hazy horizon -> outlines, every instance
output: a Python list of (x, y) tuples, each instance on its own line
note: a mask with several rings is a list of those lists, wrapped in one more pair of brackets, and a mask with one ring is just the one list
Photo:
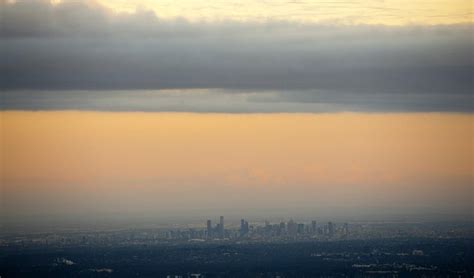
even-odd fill
[(471, 1), (280, 1), (247, 0), (243, 1), (115, 1), (114, 0), (0, 1), (0, 61), (0, 207), (3, 226), (68, 225), (78, 226), (114, 222), (120, 223), (177, 222), (203, 223), (203, 219), (224, 215), (230, 219), (294, 218), (351, 221), (379, 220), (416, 221), (472, 220), (473, 207), (474, 137), (473, 75), (474, 71), (472, 5)]
[(87, 222), (87, 216), (122, 221), (145, 218), (160, 219), (203, 217), (230, 213), (235, 216), (240, 213), (244, 217), (298, 217), (346, 218), (388, 220), (397, 218), (418, 219), (424, 215), (445, 220), (468, 217), (472, 208), (472, 114), (414, 113), (234, 114), (88, 112), (73, 111), (39, 112), (5, 111), (1, 113), (2, 123), (2, 165), (2, 210), (7, 219), (32, 220), (32, 216), (47, 220), (74, 218)]

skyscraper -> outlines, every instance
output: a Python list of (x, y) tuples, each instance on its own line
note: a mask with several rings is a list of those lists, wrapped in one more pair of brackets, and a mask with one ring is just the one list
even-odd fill
[(248, 222), (243, 219), (241, 219), (240, 231), (240, 235), (241, 237), (246, 235), (248, 233), (249, 229)]
[(328, 222), (328, 234), (331, 238), (334, 234), (334, 229), (335, 231), (334, 227), (334, 224), (332, 222)]
[(224, 233), (225, 229), (224, 228), (224, 217), (222, 216), (220, 216), (219, 234), (220, 238), (224, 238), (225, 234)]
[(285, 222), (281, 221), (283, 222), (280, 222), (280, 229), (282, 233), (285, 233), (286, 231), (286, 226)]
[(350, 233), (349, 232), (348, 223), (344, 223), (343, 226), (343, 235), (346, 236)]
[(295, 236), (297, 232), (297, 225), (291, 218), (290, 220), (287, 224), (287, 230), (289, 235), (291, 236)]
[(212, 238), (213, 233), (211, 232), (213, 232), (212, 228), (212, 224), (211, 220), (207, 220), (207, 236), (208, 238)]
[(311, 223), (311, 232), (312, 234), (316, 234), (317, 230), (317, 225), (316, 221), (313, 220)]
[(300, 234), (304, 234), (304, 230), (305, 226), (303, 223), (298, 223), (297, 226), (297, 233)]

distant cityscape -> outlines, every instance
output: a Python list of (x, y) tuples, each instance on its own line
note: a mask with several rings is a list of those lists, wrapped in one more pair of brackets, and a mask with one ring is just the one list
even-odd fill
[(205, 229), (192, 228), (188, 230), (171, 230), (166, 233), (167, 239), (199, 239), (203, 240), (226, 239), (230, 240), (247, 239), (259, 240), (260, 239), (283, 239), (292, 240), (318, 238), (339, 238), (341, 239), (349, 236), (349, 225), (347, 222), (337, 225), (331, 221), (321, 224), (314, 220), (309, 223), (299, 223), (291, 219), (287, 222), (271, 223), (265, 220), (263, 225), (256, 224), (252, 225), (245, 219), (240, 219), (240, 228), (226, 228), (224, 218), (224, 216), (220, 216), (218, 223), (214, 225), (211, 219), (207, 220)]
[(199, 224), (170, 224), (166, 226), (135, 225), (120, 227), (100, 228), (69, 229), (22, 233), (17, 231), (9, 233), (4, 231), (0, 236), (0, 247), (41, 245), (52, 246), (122, 245), (151, 244), (158, 244), (170, 242), (193, 242), (198, 243), (229, 242), (293, 242), (361, 240), (401, 238), (432, 238), (436, 239), (465, 238), (474, 238), (474, 231), (472, 226), (461, 223), (425, 223), (369, 222), (340, 222), (311, 220), (303, 222), (292, 220), (271, 222), (267, 220), (259, 221), (250, 221), (243, 218), (238, 222), (234, 219), (227, 224), (224, 215), (216, 219), (208, 219)]
[(253, 221), (245, 219), (227, 221), (224, 216), (204, 220), (200, 223), (149, 227), (136, 225), (128, 227), (102, 229), (90, 228), (35, 232), (1, 232), (0, 237), (0, 277), (94, 277), (111, 275), (121, 277), (158, 277), (181, 278), (230, 277), (421, 277), (473, 277), (474, 269), (471, 265), (474, 255), (472, 250), (474, 235), (472, 225), (467, 223), (445, 223), (343, 222), (308, 220), (298, 221), (291, 219), (284, 221)]

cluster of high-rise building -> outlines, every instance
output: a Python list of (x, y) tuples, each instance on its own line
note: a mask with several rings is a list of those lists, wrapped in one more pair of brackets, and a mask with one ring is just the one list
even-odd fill
[(249, 225), (249, 222), (244, 219), (241, 219), (239, 228), (234, 227), (227, 230), (224, 224), (224, 217), (220, 215), (219, 223), (214, 226), (212, 224), (212, 220), (207, 220), (207, 226), (204, 237), (207, 239), (215, 239), (264, 238), (299, 238), (322, 237), (326, 237), (330, 238), (336, 236), (341, 237), (349, 235), (349, 227), (347, 223), (336, 226), (336, 224), (332, 222), (328, 222), (322, 225), (320, 225), (314, 220), (309, 223), (297, 223), (291, 219), (287, 222), (282, 222), (273, 224), (266, 220), (264, 225)]
[(249, 232), (249, 226), (248, 222), (243, 219), (241, 219), (240, 226), (240, 236), (242, 237), (246, 236)]
[(213, 226), (212, 227), (212, 222), (211, 220), (207, 220), (207, 227), (206, 231), (207, 231), (206, 237), (209, 238), (221, 238), (221, 239), (225, 238), (224, 218), (223, 216), (220, 216), (219, 222), (217, 225)]

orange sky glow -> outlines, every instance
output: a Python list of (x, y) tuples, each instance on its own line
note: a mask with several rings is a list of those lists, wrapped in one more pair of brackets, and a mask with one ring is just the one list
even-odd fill
[(434, 113), (392, 114), (337, 113), (327, 114), (214, 114), (168, 113), (52, 112), (29, 112), (1, 111), (1, 162), (3, 198), (7, 210), (46, 211), (59, 208), (66, 203), (79, 210), (89, 205), (108, 202), (116, 204), (112, 209), (147, 207), (152, 209), (159, 204), (210, 202), (219, 207), (218, 199), (229, 203), (247, 200), (256, 204), (278, 202), (291, 199), (302, 203), (330, 198), (337, 198), (359, 206), (364, 203), (383, 204), (408, 203), (470, 205), (473, 167), (473, 116), (469, 114), (438, 114)]

